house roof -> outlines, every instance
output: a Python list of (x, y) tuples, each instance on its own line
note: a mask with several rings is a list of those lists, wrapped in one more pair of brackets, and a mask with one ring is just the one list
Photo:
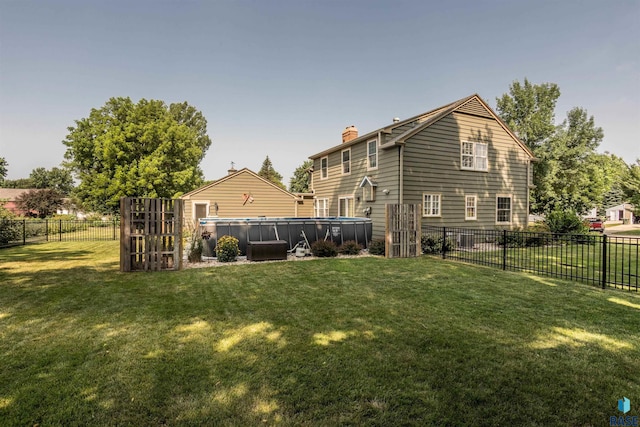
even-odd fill
[(530, 149), (521, 141), (482, 99), (477, 93), (469, 96), (427, 112), (392, 124), (368, 133), (353, 140), (346, 143), (340, 144), (309, 157), (311, 159), (315, 159), (375, 137), (380, 133), (390, 133), (395, 128), (409, 123), (414, 122), (415, 126), (398, 136), (382, 145), (381, 148), (386, 148), (405, 143), (407, 139), (438, 121), (444, 117), (462, 107), (473, 100), (477, 100), (497, 122), (513, 139), (532, 160), (534, 156)]
[(271, 186), (281, 192), (287, 195), (296, 200), (300, 197), (284, 189), (260, 176), (247, 168), (243, 168), (222, 178), (196, 189), (182, 195), (181, 198), (189, 197), (200, 192), (213, 187), (227, 181), (232, 179), (242, 174), (248, 174), (257, 179)]
[(13, 201), (17, 199), (23, 193), (31, 191), (36, 189), (24, 189), (4, 188), (0, 188), (0, 199), (2, 200), (6, 200)]

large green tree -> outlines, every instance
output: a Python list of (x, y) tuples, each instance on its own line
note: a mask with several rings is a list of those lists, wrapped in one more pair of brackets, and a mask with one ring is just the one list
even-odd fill
[(69, 133), (63, 143), (68, 147), (65, 154), (66, 164), (76, 175), (80, 182), (74, 192), (85, 208), (99, 212), (112, 213), (118, 210), (120, 196), (176, 197), (199, 186), (203, 181), (203, 174), (199, 165), (211, 143), (206, 127), (207, 123), (202, 113), (185, 102), (167, 106), (163, 101), (143, 99), (134, 104), (130, 98), (110, 98), (101, 109), (92, 109), (88, 117), (75, 121), (76, 126), (68, 128)]
[(73, 179), (70, 171), (66, 169), (54, 167), (50, 170), (41, 167), (33, 170), (31, 173), (29, 178), (32, 180), (34, 188), (41, 189), (48, 188), (57, 190), (66, 196), (73, 190)]
[(497, 110), (500, 116), (512, 130), (516, 132), (519, 138), (533, 150), (542, 145), (543, 142), (555, 134), (556, 130), (555, 121), (555, 110), (557, 101), (560, 95), (560, 89), (555, 83), (531, 84), (525, 77), (523, 85), (517, 81), (512, 82), (508, 93), (497, 99)]
[(531, 192), (531, 211), (535, 213), (548, 213), (557, 209), (564, 210), (568, 209), (579, 213), (601, 204), (605, 193), (611, 189), (611, 180), (603, 175), (601, 168), (603, 159), (597, 156), (596, 149), (604, 137), (602, 129), (596, 126), (593, 116), (588, 116), (586, 109), (576, 107), (567, 112), (567, 118), (559, 125), (555, 125), (555, 106), (561, 92), (556, 84), (550, 83), (535, 85), (525, 79), (524, 84), (513, 82), (508, 93), (497, 99), (497, 111), (510, 128), (514, 130), (522, 141), (529, 146), (537, 160), (534, 164), (533, 175), (534, 188)]
[(275, 184), (284, 189), (286, 189), (285, 185), (282, 182), (282, 175), (277, 172), (274, 167), (268, 155), (263, 162), (260, 171), (259, 169), (258, 175)]
[(309, 172), (313, 165), (313, 160), (307, 160), (302, 164), (296, 168), (290, 180), (289, 191), (296, 193), (305, 193), (309, 191), (310, 181), (310, 174)]

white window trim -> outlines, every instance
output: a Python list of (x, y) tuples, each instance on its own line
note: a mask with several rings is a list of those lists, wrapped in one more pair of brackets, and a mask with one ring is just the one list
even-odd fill
[[(329, 178), (329, 171), (328, 156), (325, 156), (320, 159), (320, 178), (321, 180), (325, 180)], [(326, 176), (323, 177), (323, 170), (322, 163), (326, 158)]]
[(341, 205), (342, 201), (349, 200), (353, 201), (351, 207), (353, 212), (348, 212), (349, 205), (347, 202), (347, 210), (345, 217), (353, 217), (355, 214), (355, 199), (353, 194), (351, 195), (339, 195), (338, 198), (338, 213), (337, 211), (338, 216), (342, 216), (340, 215)]
[[(466, 170), (484, 172), (488, 172), (489, 168), (489, 162), (488, 143), (472, 141), (461, 141), (460, 148), (460, 167), (462, 170)], [(477, 167), (477, 163), (476, 158), (477, 157), (476, 150), (476, 146), (479, 144), (486, 146), (486, 157), (484, 157), (486, 160), (486, 168), (481, 169)], [(464, 166), (463, 155), (463, 150), (464, 144), (472, 144), (472, 148), (473, 147), (471, 156), (473, 161), (473, 167)]]
[[(477, 195), (473, 194), (471, 195), (465, 195), (465, 207), (464, 205), (465, 213), (465, 220), (477, 220)], [(474, 212), (474, 216), (468, 217), (470, 216), (467, 216), (468, 200), (472, 197), (474, 202), (473, 206)]]
[[(513, 211), (514, 207), (513, 196), (512, 194), (498, 194), (497, 193), (495, 201), (496, 200), (495, 220), (497, 225), (511, 225), (513, 222)], [(498, 199), (501, 198), (509, 198), (510, 200), (510, 204), (509, 221), (507, 222), (499, 222), (498, 219)]]
[(196, 205), (206, 205), (206, 214), (208, 217), (210, 210), (210, 201), (208, 200), (192, 200), (192, 219), (197, 222), (196, 213)]
[[(425, 217), (442, 217), (442, 197), (441, 193), (423, 193), (422, 196), (423, 209), (422, 216)], [(433, 196), (438, 196), (438, 214), (426, 213), (425, 195), (426, 196), (428, 196), (426, 195)], [(431, 207), (430, 205), (429, 211), (431, 212)]]
[[(341, 174), (345, 176), (351, 174), (351, 148), (348, 148), (341, 151)], [(344, 157), (343, 157), (345, 152), (349, 152), (349, 158), (348, 163), (349, 171), (347, 172), (344, 171), (345, 162), (344, 161)]]
[[(314, 208), (314, 216), (317, 217), (325, 218), (329, 216), (329, 198), (317, 198), (315, 199)], [(324, 202), (324, 208), (323, 206), (324, 215), (319, 215), (319, 209), (318, 202), (322, 202), (320, 201)]]
[[(379, 151), (378, 146), (377, 139), (375, 139), (367, 141), (366, 148), (366, 153), (367, 171), (376, 170), (378, 169), (379, 163)], [(370, 143), (373, 143), (376, 149), (375, 153), (376, 161), (376, 166), (372, 167), (370, 164), (370, 160), (369, 147)]]

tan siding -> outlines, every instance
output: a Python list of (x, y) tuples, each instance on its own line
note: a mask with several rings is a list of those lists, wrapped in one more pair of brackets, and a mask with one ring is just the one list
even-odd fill
[[(500, 227), (496, 223), (496, 195), (501, 194), (511, 194), (513, 207), (513, 226), (525, 226), (527, 218), (527, 168), (528, 158), (522, 150), (495, 120), (453, 113), (440, 120), (407, 141), (405, 150), (404, 169), (405, 203), (421, 203), (423, 192), (442, 194), (441, 209), (443, 215), (439, 218), (423, 218), (423, 224), (491, 228)], [(488, 143), (488, 172), (460, 170), (460, 147), (461, 141), (478, 141)], [(477, 195), (477, 221), (465, 221), (465, 195)]]
[[(328, 155), (329, 178), (325, 180), (320, 180), (320, 159), (314, 159), (313, 187), (315, 197), (319, 199), (324, 198), (329, 198), (329, 216), (338, 216), (338, 200), (340, 196), (349, 195), (354, 195), (354, 216), (364, 217), (363, 209), (371, 207), (371, 217), (373, 224), (373, 238), (384, 238), (384, 203), (396, 203), (398, 196), (398, 147), (385, 150), (378, 148), (378, 170), (367, 170), (367, 140), (351, 146), (351, 175), (341, 175), (341, 149)], [(362, 191), (359, 186), (364, 176), (368, 176), (378, 183), (375, 202), (365, 202), (362, 196)], [(384, 195), (382, 189), (389, 189), (389, 195)]]
[(480, 116), (488, 118), (492, 118), (492, 116), (477, 99), (472, 99), (463, 105), (457, 108), (456, 110), (461, 112)]
[[(296, 215), (296, 202), (294, 197), (277, 189), (247, 172), (242, 172), (237, 175), (203, 190), (184, 197), (185, 201), (185, 217), (188, 221), (193, 219), (192, 201), (210, 201), (208, 216), (215, 216), (214, 203), (218, 204), (218, 216), (230, 218), (247, 218), (263, 216), (272, 217), (291, 217)], [(248, 200), (243, 206), (243, 194), (251, 194), (254, 200), (252, 204)]]

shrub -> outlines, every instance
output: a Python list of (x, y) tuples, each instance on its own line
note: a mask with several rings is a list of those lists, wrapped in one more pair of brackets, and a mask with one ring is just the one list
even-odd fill
[(383, 239), (375, 239), (369, 242), (369, 244), (368, 249), (370, 254), (373, 255), (380, 255), (384, 256), (385, 254), (385, 240)]
[(559, 234), (578, 233), (584, 233), (588, 232), (588, 228), (584, 224), (582, 219), (574, 212), (568, 211), (555, 210), (548, 214), (545, 221), (551, 232)]
[(189, 243), (190, 241), (189, 251), (187, 257), (189, 262), (195, 263), (196, 262), (200, 262), (203, 252), (203, 241), (195, 230), (191, 233)]
[(338, 248), (338, 252), (341, 254), (346, 255), (358, 255), (361, 251), (363, 249), (362, 245), (359, 244), (354, 241), (346, 241)]
[[(223, 262), (231, 262), (236, 261), (239, 254), (238, 239), (232, 236), (224, 235), (218, 239), (215, 251), (218, 261)], [(201, 237), (199, 240), (202, 241)]]
[(8, 219), (0, 219), (0, 245), (5, 245), (11, 242), (21, 240), (22, 236), (22, 228), (19, 222)]
[[(442, 253), (442, 247), (443, 239), (442, 235), (423, 235), (421, 238), (421, 249), (424, 254), (437, 254)], [(444, 248), (447, 251), (451, 251), (454, 247), (454, 241), (450, 238), (446, 238)]]
[(314, 256), (319, 257), (333, 257), (337, 256), (338, 252), (338, 248), (334, 242), (330, 241), (319, 240), (315, 242), (311, 245), (311, 251)]
[(526, 229), (526, 231), (530, 232), (547, 233), (551, 232), (550, 228), (549, 227), (545, 222), (541, 221), (537, 221), (533, 224), (529, 225)]

